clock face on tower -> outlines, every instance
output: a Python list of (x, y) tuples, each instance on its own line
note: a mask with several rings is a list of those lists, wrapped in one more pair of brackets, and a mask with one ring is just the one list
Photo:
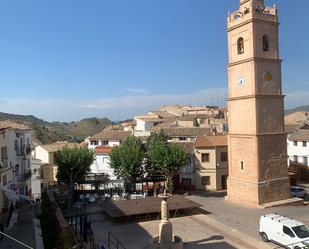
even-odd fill
[(271, 82), (273, 80), (273, 76), (272, 73), (269, 69), (265, 71), (263, 77), (263, 79), (267, 82)]
[(239, 86), (243, 86), (245, 83), (245, 78), (242, 76), (241, 75), (238, 79), (238, 84)]

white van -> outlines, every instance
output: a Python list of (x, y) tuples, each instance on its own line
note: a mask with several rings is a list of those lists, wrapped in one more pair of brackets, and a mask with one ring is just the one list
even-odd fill
[(309, 248), (309, 228), (302, 223), (287, 217), (282, 216), (277, 214), (269, 214), (267, 215), (261, 216), (260, 221), (260, 225), (259, 232), (262, 238), (262, 240), (266, 242), (271, 241), (282, 246), (286, 248), (294, 249), (298, 249)]

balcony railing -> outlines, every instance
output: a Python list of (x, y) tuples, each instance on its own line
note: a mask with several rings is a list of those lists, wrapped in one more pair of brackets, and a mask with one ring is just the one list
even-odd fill
[(16, 152), (16, 156), (25, 156), (25, 146), (16, 146), (15, 149)]
[(7, 168), (9, 164), (8, 163), (8, 159), (2, 159), (0, 167), (0, 169), (2, 165), (2, 168)]
[(16, 156), (22, 156), (29, 155), (31, 153), (31, 149), (30, 145), (25, 145), (21, 146), (15, 146)]

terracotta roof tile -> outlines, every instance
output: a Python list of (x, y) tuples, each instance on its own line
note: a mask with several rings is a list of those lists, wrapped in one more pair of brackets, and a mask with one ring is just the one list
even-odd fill
[(81, 145), (77, 143), (70, 143), (65, 141), (63, 142), (56, 142), (51, 144), (39, 145), (47, 151), (50, 152), (56, 152), (61, 149), (65, 147), (73, 148), (76, 147), (81, 147)]
[(201, 135), (199, 136), (198, 136), (195, 143), (195, 147), (197, 148), (214, 147), (218, 147), (227, 146), (227, 136), (225, 135), (213, 135), (209, 136), (205, 135)]
[(309, 130), (300, 130), (296, 132), (289, 137), (289, 140), (292, 141), (309, 141)]
[(122, 141), (126, 139), (127, 137), (131, 135), (131, 133), (130, 131), (126, 131), (110, 130), (103, 130), (102, 132), (98, 133), (95, 135), (89, 138), (89, 140), (113, 140)]
[(112, 151), (112, 147), (108, 146), (98, 146), (95, 148), (96, 154), (108, 154)]
[(163, 128), (163, 130), (168, 136), (173, 137), (177, 137), (181, 136), (188, 137), (195, 137), (202, 134), (208, 134), (212, 131), (211, 130), (210, 128), (190, 128), (176, 127), (174, 128)]
[(8, 129), (13, 129), (26, 130), (30, 130), (30, 127), (26, 125), (17, 123), (10, 121), (0, 121), (0, 128), (1, 130)]

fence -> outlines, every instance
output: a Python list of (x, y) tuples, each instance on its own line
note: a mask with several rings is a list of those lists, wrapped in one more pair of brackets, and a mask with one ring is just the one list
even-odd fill
[(109, 231), (108, 234), (108, 248), (111, 249), (126, 249), (126, 247), (122, 244), (121, 243), (112, 232)]

